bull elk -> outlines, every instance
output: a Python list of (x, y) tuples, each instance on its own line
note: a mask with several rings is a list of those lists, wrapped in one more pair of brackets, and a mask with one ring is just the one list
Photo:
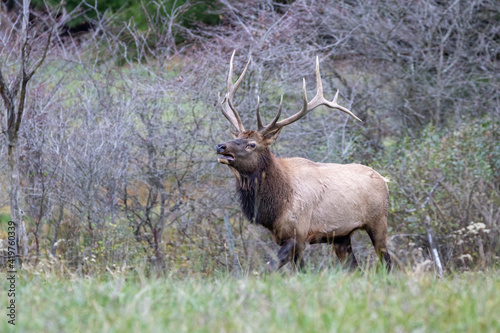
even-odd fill
[(350, 110), (337, 104), (338, 90), (332, 103), (324, 98), (318, 58), (316, 60), (316, 75), (317, 93), (310, 102), (307, 98), (305, 79), (303, 81), (303, 106), (298, 112), (283, 120), (279, 120), (282, 111), (283, 95), (276, 116), (268, 125), (264, 126), (259, 111), (259, 98), (256, 107), (257, 130), (245, 130), (240, 117), (234, 105), (233, 98), (252, 60), (249, 59), (240, 77), (233, 84), (233, 52), (230, 62), (227, 84), (227, 94), (218, 100), (223, 114), (237, 130), (231, 132), (235, 140), (216, 145), (218, 162), (227, 165), (234, 174), (241, 207), (246, 218), (250, 221), (261, 225), (270, 230), (275, 242), (281, 247), (278, 253), (278, 269), (293, 259), (295, 266), (299, 268), (303, 266), (302, 254), (306, 244), (331, 243), (340, 261), (352, 269), (357, 268), (357, 262), (351, 247), (351, 236), (354, 231), (361, 229), (366, 230), (382, 263), (390, 270), (391, 260), (387, 247), (388, 188), (385, 179), (370, 167), (357, 164), (316, 163), (303, 158), (277, 158), (270, 152), (270, 147), (275, 141), (284, 127), (300, 119), (320, 105), (339, 110), (360, 121)]

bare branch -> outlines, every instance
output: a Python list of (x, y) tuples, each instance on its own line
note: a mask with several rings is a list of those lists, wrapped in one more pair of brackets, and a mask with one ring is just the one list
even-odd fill
[(50, 46), (51, 40), (53, 34), (53, 30), (50, 30), (44, 50), (42, 54), (42, 56), (26, 75), (26, 80), (29, 81), (44, 61), (45, 61), (46, 57), (48, 51)]

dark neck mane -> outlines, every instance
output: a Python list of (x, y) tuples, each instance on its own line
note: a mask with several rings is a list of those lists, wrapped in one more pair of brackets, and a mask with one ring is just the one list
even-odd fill
[(286, 204), (290, 202), (291, 192), (292, 192), (286, 176), (280, 168), (276, 158), (270, 153), (261, 155), (260, 167), (254, 172), (250, 174), (245, 174), (239, 173), (236, 185), (240, 200), (241, 207), (246, 218), (252, 223), (260, 224), (269, 229), (273, 229), (274, 222), (283, 214)]

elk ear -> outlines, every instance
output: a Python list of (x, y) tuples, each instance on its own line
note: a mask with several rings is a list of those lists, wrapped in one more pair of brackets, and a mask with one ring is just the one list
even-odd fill
[(280, 128), (275, 130), (271, 132), (264, 135), (263, 139), (263, 143), (266, 145), (270, 145), (274, 143), (278, 137), (281, 132), (281, 130), (284, 128), (282, 127)]
[(233, 131), (234, 130), (229, 130), (230, 133), (234, 139), (237, 139), (239, 135), (239, 132)]

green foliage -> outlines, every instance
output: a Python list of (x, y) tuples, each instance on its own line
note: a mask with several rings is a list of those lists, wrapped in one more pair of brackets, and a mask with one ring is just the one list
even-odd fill
[[(500, 187), (500, 167), (499, 122), (487, 118), (460, 124), (454, 129), (438, 129), (429, 125), (420, 133), (419, 138), (405, 137), (395, 143), (391, 142), (379, 160), (377, 169), (386, 171), (391, 179), (389, 184), (391, 195), (391, 218), (393, 231), (403, 233), (416, 233), (425, 236), (428, 227), (427, 220), (431, 220), (431, 226), (436, 232), (443, 248), (455, 252), (450, 255), (456, 257), (466, 254), (476, 258), (480, 255), (478, 248), (479, 239), (493, 252), (497, 251), (493, 236), (498, 230), (497, 222), (484, 213), (483, 206), (500, 206), (498, 191)], [(463, 230), (469, 230), (468, 234), (464, 234)], [(485, 261), (489, 258), (479, 258)]]
[[(277, 274), (237, 279), (226, 276), (177, 280), (173, 278), (146, 278), (139, 272), (111, 278), (111, 275), (80, 279), (58, 278), (52, 274), (44, 274), (22, 271), (17, 287), (20, 297), (16, 300), (20, 310), (16, 329), (23, 332), (241, 332), (279, 332), (283, 331), (334, 332), (411, 332), (415, 331), (442, 332), (468, 331), (473, 332), (492, 332), (500, 330), (500, 321), (497, 310), (500, 306), (500, 279), (497, 271), (451, 275), (440, 279), (427, 275), (408, 275), (401, 273), (388, 275), (369, 272), (362, 274), (347, 274), (333, 270), (322, 274), (302, 274), (287, 276)], [(9, 332), (7, 320), (1, 320), (0, 331)], [(7, 281), (3, 279), (1, 291), (6, 290)]]
[[(185, 4), (189, 0), (162, 0), (157, 2), (149, 1), (123, 0), (101, 0), (97, 2), (96, 11), (90, 10), (86, 12), (86, 17), (81, 16), (69, 23), (69, 27), (73, 27), (89, 19), (96, 19), (98, 14), (102, 14), (107, 12), (116, 14), (119, 22), (127, 22), (133, 18), (136, 26), (140, 30), (148, 30), (148, 15), (154, 15), (158, 8), (157, 3), (164, 5), (165, 14), (170, 13), (177, 8)], [(183, 26), (190, 27), (199, 22), (211, 25), (219, 23), (219, 16), (211, 12), (215, 7), (217, 2), (213, 0), (203, 0), (198, 2), (182, 13), (179, 23)], [(43, 8), (46, 2), (52, 6), (56, 6), (61, 2), (57, 0), (33, 0), (32, 2), (35, 8)], [(68, 12), (72, 11), (83, 2), (79, 0), (67, 0), (64, 5)], [(82, 8), (86, 10), (88, 5), (83, 5)], [(90, 0), (89, 4), (94, 6), (94, 2)]]
[(2, 224), (2, 225), (7, 223), (7, 222), (11, 220), (11, 215), (9, 214), (4, 214), (0, 213), (0, 224)]

